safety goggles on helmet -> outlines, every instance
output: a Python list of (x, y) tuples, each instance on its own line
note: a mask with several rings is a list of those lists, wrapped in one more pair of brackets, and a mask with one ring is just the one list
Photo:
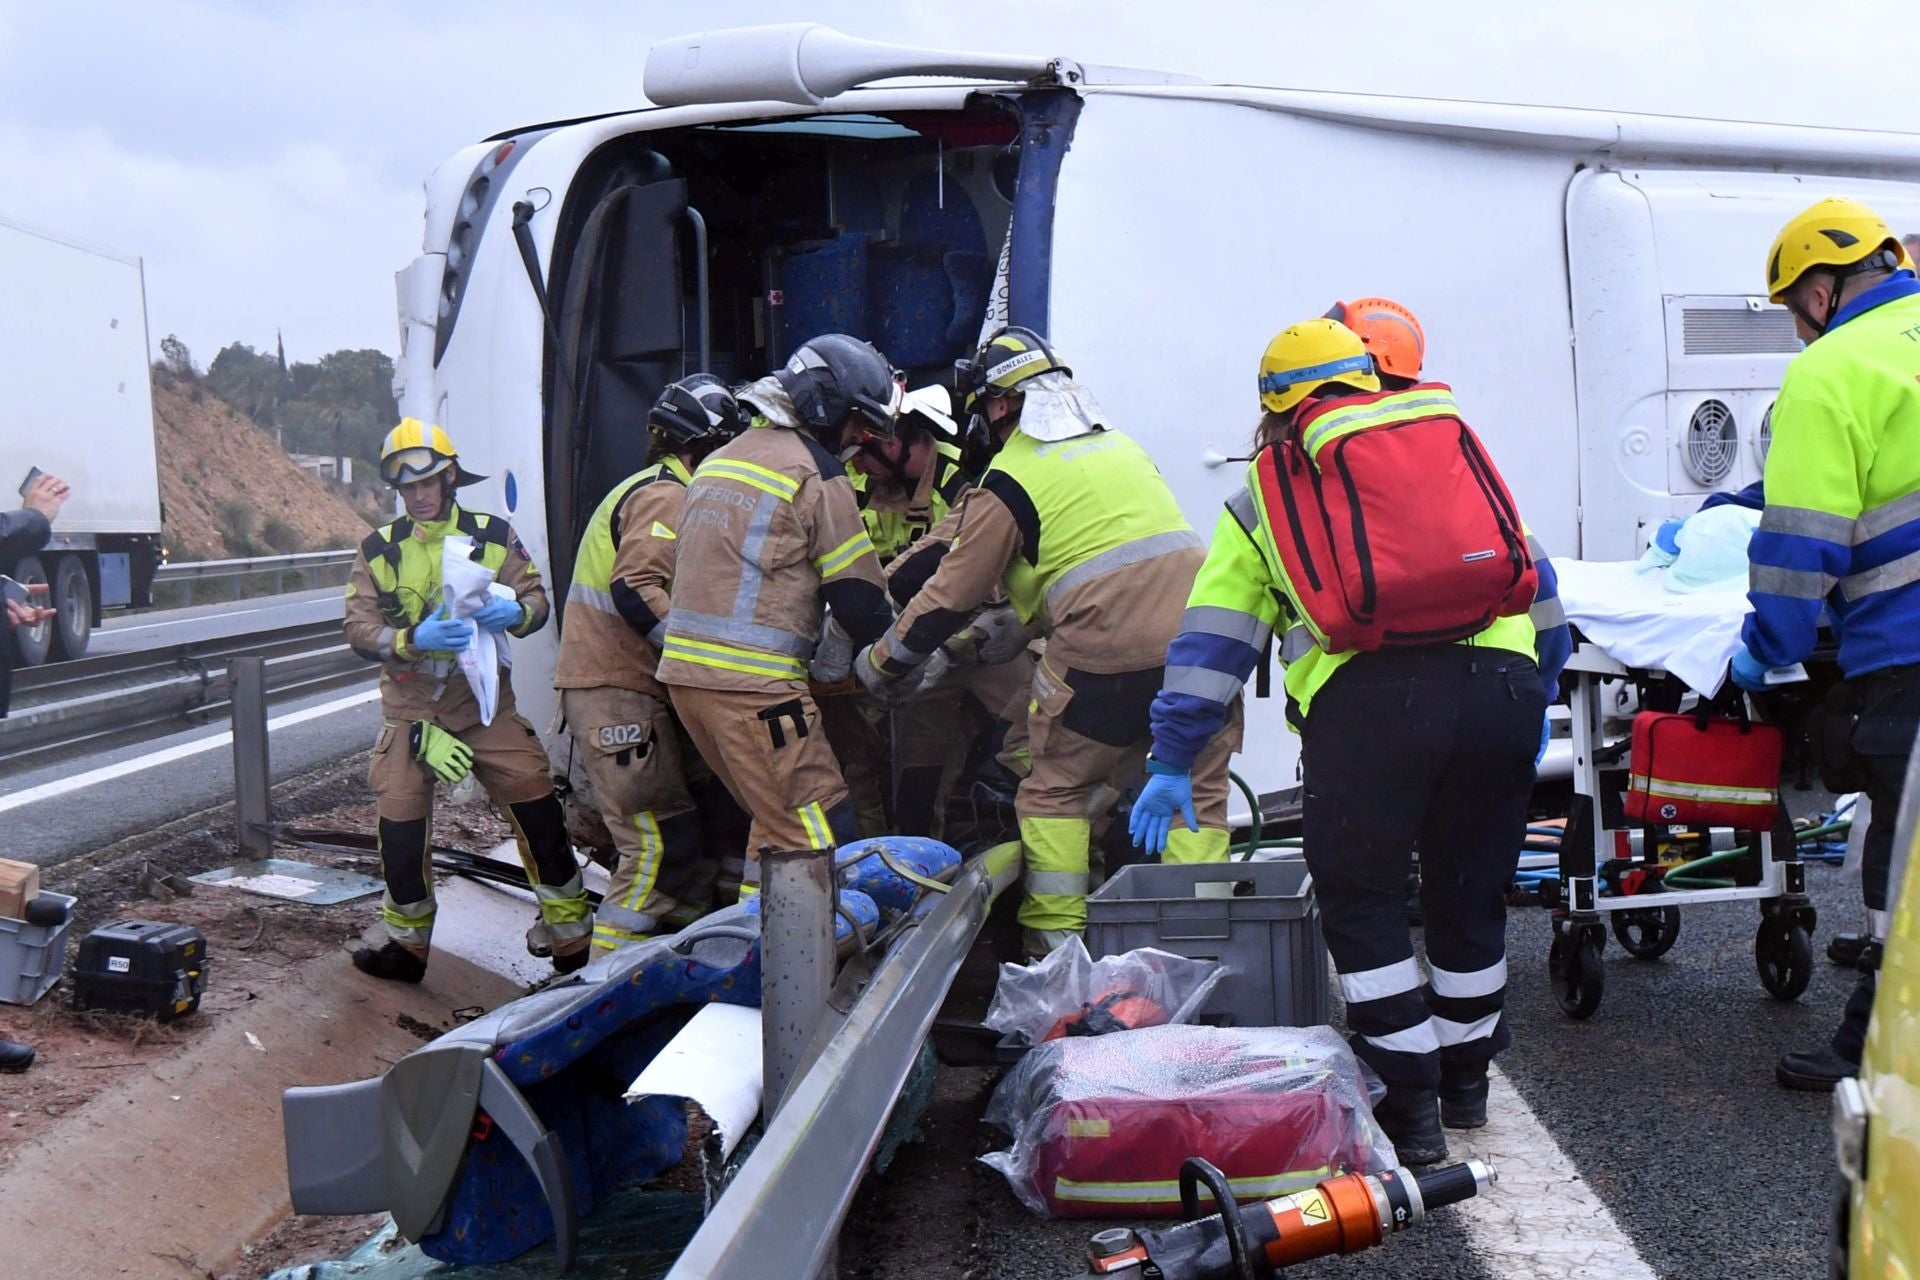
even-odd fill
[(382, 458), (380, 464), (382, 478), (389, 485), (395, 488), (423, 480), (440, 473), (454, 465), (455, 459), (428, 447), (418, 446), (393, 451)]

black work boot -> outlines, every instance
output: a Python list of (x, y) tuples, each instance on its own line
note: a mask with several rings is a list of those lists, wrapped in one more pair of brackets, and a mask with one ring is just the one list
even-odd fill
[(352, 961), (356, 969), (376, 978), (417, 984), (423, 979), (427, 966), (427, 960), (396, 941), (389, 940), (379, 949), (363, 946), (354, 951)]
[(551, 954), (551, 963), (557, 975), (564, 975), (574, 973), (585, 967), (591, 958), (592, 947), (585, 946), (564, 954), (556, 951)]
[(1830, 939), (1827, 949), (1828, 959), (1844, 968), (1856, 968), (1864, 952), (1871, 943), (1869, 935), (1857, 933), (1838, 933)]
[(1439, 1097), (1441, 1123), (1446, 1128), (1462, 1130), (1482, 1128), (1487, 1124), (1489, 1081), (1484, 1073), (1474, 1080), (1456, 1085), (1443, 1084)]
[(1434, 1164), (1447, 1158), (1448, 1150), (1440, 1120), (1438, 1092), (1434, 1089), (1390, 1088), (1383, 1100), (1374, 1107), (1374, 1118), (1394, 1145), (1396, 1156), (1402, 1165), (1413, 1167)]
[(0, 1071), (17, 1072), (26, 1070), (35, 1060), (35, 1049), (27, 1044), (4, 1039), (0, 1039)]
[(1785, 1055), (1776, 1066), (1776, 1079), (1780, 1085), (1790, 1090), (1816, 1092), (1832, 1092), (1839, 1080), (1859, 1075), (1859, 1064), (1843, 1057), (1830, 1046), (1824, 1046), (1815, 1051)]

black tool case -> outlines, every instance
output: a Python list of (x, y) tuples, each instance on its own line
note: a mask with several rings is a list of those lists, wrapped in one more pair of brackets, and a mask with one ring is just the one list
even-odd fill
[(164, 1022), (197, 1010), (206, 984), (208, 964), (206, 939), (192, 926), (155, 921), (127, 920), (98, 927), (81, 941), (69, 974), (77, 1007), (152, 1015)]

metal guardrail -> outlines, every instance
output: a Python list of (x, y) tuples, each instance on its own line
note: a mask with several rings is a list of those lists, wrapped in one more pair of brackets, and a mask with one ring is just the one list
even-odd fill
[(0, 766), (16, 768), (110, 738), (116, 745), (203, 722), (226, 713), (229, 695), (227, 662), (237, 656), (264, 658), (267, 694), (276, 699), (302, 696), (372, 679), (377, 669), (347, 648), (338, 621), (329, 620), (263, 632), (194, 641), (159, 649), (101, 656), (15, 671), (11, 715), (0, 723)]
[(992, 889), (984, 862), (975, 861), (882, 962), (844, 1022), (835, 1028), (810, 1068), (793, 1083), (766, 1133), (670, 1272), (667, 1280), (756, 1280), (769, 1275), (769, 1259), (778, 1259), (778, 1275), (814, 1278), (836, 1248), (839, 1229), (935, 1015), (988, 913)]
[(250, 577), (272, 575), (274, 594), (282, 592), (285, 574), (292, 572), (304, 573), (316, 578), (322, 571), (339, 570), (339, 580), (342, 584), (357, 552), (351, 549), (162, 564), (155, 572), (154, 585), (176, 585), (181, 589), (185, 603), (190, 603), (197, 584), (213, 580), (228, 579), (234, 583), (234, 598), (238, 598), (241, 582)]

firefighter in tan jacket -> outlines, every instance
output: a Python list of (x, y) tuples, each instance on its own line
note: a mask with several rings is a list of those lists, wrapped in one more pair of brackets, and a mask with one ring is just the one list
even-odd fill
[(685, 490), (698, 463), (745, 428), (745, 416), (727, 388), (712, 375), (698, 374), (666, 386), (649, 413), (650, 466), (616, 484), (593, 513), (581, 540), (566, 600), (555, 680), (575, 749), (619, 857), (594, 923), (593, 946), (608, 951), (687, 924), (712, 908), (717, 893), (729, 901), (738, 893), (745, 833), (743, 816), (688, 738), (655, 675), (667, 620)]
[[(545, 624), (550, 607), (537, 570), (505, 519), (459, 508), (454, 490), (482, 478), (463, 471), (448, 435), (438, 427), (407, 418), (389, 433), (382, 447), (381, 476), (401, 494), (407, 514), (364, 539), (346, 588), (344, 635), (357, 654), (381, 664), (382, 724), (370, 767), (369, 784), (376, 793), (387, 943), (355, 951), (353, 964), (371, 976), (417, 983), (425, 973), (436, 908), (430, 860), (430, 818), (435, 781), (454, 783), (472, 771), (513, 828), (542, 919), (527, 935), (531, 951), (551, 956), (556, 970), (569, 973), (585, 964), (592, 916), (536, 731), (515, 709), (511, 684), (503, 667), (496, 710), (487, 724), (455, 657), (472, 643), (475, 626), (512, 636), (528, 636)], [(441, 589), (443, 545), (449, 536), (471, 539), (473, 559), (487, 566), (515, 598), (496, 599), (468, 621), (448, 616)]]
[(784, 367), (739, 394), (754, 416), (751, 427), (707, 459), (692, 476), (681, 518), (675, 574), (658, 675), (700, 752), (751, 818), (742, 895), (757, 891), (759, 849), (824, 849), (855, 836), (852, 805), (808, 688), (808, 663), (822, 629), (822, 605), (830, 606), (839, 626), (862, 645), (881, 634), (892, 619), (878, 562), (840, 456), (866, 432), (889, 433), (898, 411), (900, 391), (884, 358), (867, 343), (832, 333), (802, 344)]
[[(995, 334), (961, 370), (962, 393), (984, 410), (973, 429), (989, 431), (998, 452), (961, 510), (959, 533), (932, 575), (884, 638), (854, 658), (854, 673), (880, 696), (921, 679), (928, 664), (969, 621), (1002, 588), (1022, 621), (1044, 632), (1047, 648), (1035, 672), (1029, 730), (1032, 765), (1016, 799), (1027, 885), (1019, 913), (1029, 954), (1043, 954), (1083, 930), (1090, 875), (1091, 816), (1140, 773), (1150, 742), (1149, 708), (1161, 682), (1166, 645), (1176, 633), (1204, 548), (1145, 451), (1127, 436), (1106, 426), (1090, 396), (1037, 334), (1017, 326)], [(1003, 846), (996, 859), (1010, 861), (1014, 846)]]

